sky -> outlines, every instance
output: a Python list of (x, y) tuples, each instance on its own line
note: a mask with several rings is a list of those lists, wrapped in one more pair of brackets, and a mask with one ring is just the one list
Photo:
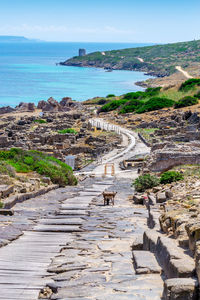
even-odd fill
[(181, 41), (186, 41), (196, 39), (200, 39), (200, 0), (98, 0), (0, 0), (0, 35), (14, 35), (49, 41), (96, 42), (118, 42), (145, 43), (149, 42), (156, 43), (161, 43)]

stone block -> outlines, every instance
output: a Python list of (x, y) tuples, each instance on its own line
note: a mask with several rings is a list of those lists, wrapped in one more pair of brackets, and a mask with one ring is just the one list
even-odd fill
[(132, 250), (142, 250), (143, 248), (143, 237), (142, 235), (138, 235), (134, 237), (134, 240), (132, 246)]
[(0, 185), (0, 193), (2, 198), (8, 197), (8, 196), (14, 192), (14, 185)]
[(139, 204), (143, 205), (143, 197), (140, 195), (135, 194), (133, 197), (133, 200), (135, 204)]
[[(136, 273), (141, 274), (141, 272), (146, 274), (156, 273), (160, 274), (161, 272), (161, 268), (158, 263), (155, 257), (151, 252), (147, 251), (135, 251), (137, 250), (133, 251), (133, 258), (134, 264), (136, 271)], [(142, 271), (143, 269), (143, 272)]]
[(196, 279), (188, 278), (172, 278), (174, 279), (169, 279), (164, 282), (163, 300), (197, 300), (199, 299), (198, 294), (198, 283)]
[(194, 259), (184, 253), (183, 249), (182, 249), (177, 246), (175, 241), (170, 239), (166, 237), (158, 237), (156, 248), (156, 255), (167, 277), (170, 278), (182, 277), (185, 275), (188, 277), (192, 277), (195, 273), (195, 264)]
[(2, 215), (9, 216), (7, 215), (11, 216), (15, 213), (10, 209), (0, 209), (0, 215)]
[(148, 229), (150, 230), (146, 230), (143, 235), (143, 250), (145, 250), (150, 251), (155, 253), (156, 251), (156, 247), (158, 238), (160, 235), (159, 233), (154, 230)]
[(157, 203), (162, 203), (166, 201), (167, 199), (165, 192), (159, 192), (158, 194), (157, 192), (156, 199)]

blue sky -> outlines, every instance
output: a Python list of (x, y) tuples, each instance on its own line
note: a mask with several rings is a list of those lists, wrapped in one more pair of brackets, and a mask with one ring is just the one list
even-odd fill
[(200, 39), (200, 0), (119, 0), (43, 0), (0, 0), (0, 9), (1, 13), (0, 22), (0, 35), (22, 35), (31, 38), (36, 38), (49, 41), (77, 41), (96, 42), (153, 42), (160, 43)]

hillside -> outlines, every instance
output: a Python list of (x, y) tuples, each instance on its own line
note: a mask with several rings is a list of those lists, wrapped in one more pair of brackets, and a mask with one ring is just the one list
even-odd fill
[(0, 36), (0, 43), (13, 43), (17, 42), (15, 43), (21, 42), (19, 43), (30, 42), (35, 42), (36, 40), (25, 38), (27, 37), (19, 36)]
[(176, 72), (176, 66), (181, 66), (182, 68), (186, 68), (192, 65), (197, 65), (200, 61), (200, 40), (196, 40), (192, 41), (169, 44), (150, 46), (109, 51), (101, 52), (95, 52), (82, 57), (77, 56), (67, 60), (65, 62), (61, 62), (62, 65), (71, 66), (80, 66), (97, 67), (109, 69), (109, 68), (114, 69), (132, 70), (137, 71), (147, 72), (148, 74), (160, 77), (168, 76)]
[(103, 98), (99, 97), (88, 100), (83, 103), (85, 105), (96, 105), (98, 113), (104, 113), (115, 112), (118, 114), (125, 114), (129, 113), (140, 114), (165, 108), (172, 108), (176, 109), (184, 107), (190, 107), (199, 104), (200, 96), (200, 79), (193, 78), (186, 81), (185, 80), (182, 84), (172, 88), (167, 88), (169, 89), (159, 87), (155, 88), (148, 88), (144, 91), (132, 92), (119, 96), (109, 95)]

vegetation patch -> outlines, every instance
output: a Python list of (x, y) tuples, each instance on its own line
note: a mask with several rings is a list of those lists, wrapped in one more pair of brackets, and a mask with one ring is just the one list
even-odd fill
[(115, 97), (115, 95), (113, 94), (109, 94), (105, 97), (108, 98)]
[(133, 112), (135, 111), (145, 103), (143, 102), (142, 102), (139, 100), (133, 100), (126, 102), (122, 107), (119, 112), (119, 114), (123, 114)]
[(139, 192), (143, 192), (148, 189), (152, 188), (159, 185), (160, 181), (159, 178), (153, 175), (147, 174), (146, 174), (138, 177), (133, 183), (134, 186), (136, 191)]
[(148, 101), (143, 104), (140, 108), (136, 110), (136, 113), (142, 113), (157, 110), (164, 108), (171, 107), (173, 106), (175, 102), (171, 99), (158, 97), (155, 97), (148, 100)]
[(161, 184), (166, 184), (178, 181), (185, 179), (184, 178), (183, 174), (177, 171), (166, 171), (168, 172), (164, 172), (161, 176), (160, 181)]
[(41, 152), (32, 150), (26, 151), (21, 149), (15, 148), (10, 149), (12, 150), (4, 151), (0, 151), (0, 164), (2, 167), (7, 169), (7, 165), (12, 166), (17, 172), (22, 173), (26, 173), (34, 171), (41, 175), (49, 177), (54, 184), (59, 184), (59, 186), (72, 185), (77, 185), (77, 180), (73, 173), (71, 167), (57, 159), (55, 157), (49, 156)]
[(196, 86), (200, 86), (200, 79), (194, 78), (190, 79), (189, 79), (183, 83), (181, 84), (183, 85), (181, 85), (179, 90), (182, 91), (186, 92), (187, 91), (191, 90), (192, 89)]
[(61, 134), (68, 134), (66, 133), (77, 134), (78, 133), (75, 129), (71, 128), (66, 128), (68, 129), (59, 130), (58, 133)]
[(42, 124), (47, 123), (47, 121), (43, 119), (37, 119), (32, 122)]
[(189, 96), (187, 96), (183, 98), (178, 101), (174, 104), (174, 108), (177, 108), (175, 109), (180, 108), (190, 106), (197, 104), (198, 104), (198, 99), (195, 97)]
[(127, 99), (122, 99), (120, 100), (114, 100), (104, 105), (100, 108), (99, 112), (107, 112), (115, 110), (127, 102)]

